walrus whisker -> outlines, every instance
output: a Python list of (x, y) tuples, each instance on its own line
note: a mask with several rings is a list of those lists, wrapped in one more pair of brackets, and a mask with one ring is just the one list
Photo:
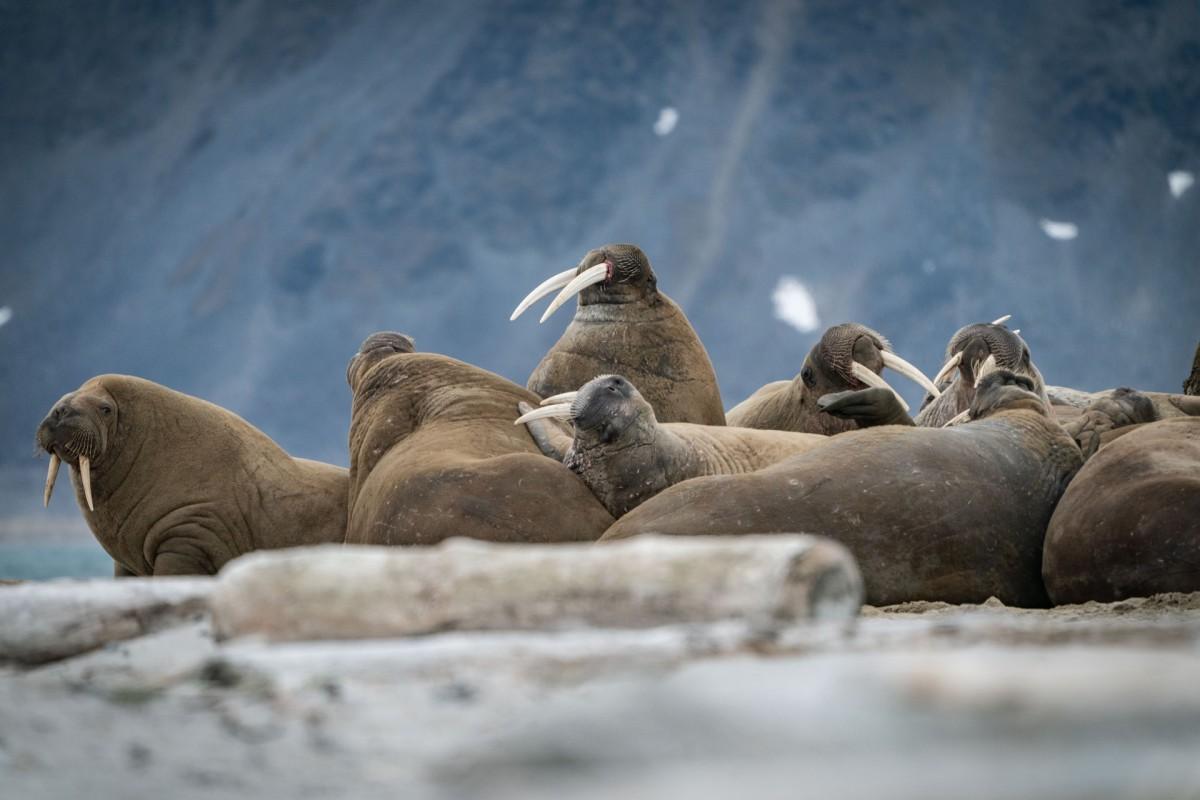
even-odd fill
[(1011, 314), (1007, 314), (993, 321), (989, 324), (995, 325), (999, 325), (1004, 323), (1008, 321), (1012, 316)]
[(539, 405), (544, 406), (560, 403), (565, 403), (569, 404), (574, 401), (578, 393), (577, 391), (569, 391), (550, 396), (542, 400)]
[(950, 427), (969, 419), (970, 409), (966, 409), (953, 417), (942, 425), (943, 428)]
[(561, 403), (549, 406), (543, 406), (532, 410), (519, 417), (515, 420), (514, 425), (524, 424), (538, 419), (547, 418), (552, 418), (569, 419), (572, 415), (572, 405), (569, 403)]
[(903, 397), (880, 376), (855, 360), (851, 365), (851, 371), (855, 378), (870, 387), (887, 389), (895, 395), (903, 410), (907, 413), (910, 409)]
[(556, 310), (581, 291), (589, 286), (602, 282), (608, 278), (610, 267), (609, 262), (603, 262), (589, 268), (570, 281), (554, 299), (541, 317), (540, 322), (545, 322)]
[(576, 274), (576, 268), (570, 268), (545, 280), (529, 293), (518, 305), (510, 317), (510, 321), (515, 320), (536, 301), (568, 284)]
[(78, 462), (80, 477), (89, 510), (95, 511), (92, 491), (91, 480), (90, 459), (85, 456), (80, 456)]
[(914, 365), (894, 353), (886, 351), (880, 351), (883, 362), (886, 366), (912, 380), (927, 390), (935, 398), (939, 396), (941, 392), (931, 380)]
[(961, 350), (956, 353), (946, 362), (933, 379), (934, 384), (939, 384), (948, 377), (961, 362), (963, 357), (963, 351)]
[(51, 453), (49, 465), (44, 490), (44, 507), (48, 507), (49, 502), (54, 488), (60, 465), (60, 460), (57, 454)]

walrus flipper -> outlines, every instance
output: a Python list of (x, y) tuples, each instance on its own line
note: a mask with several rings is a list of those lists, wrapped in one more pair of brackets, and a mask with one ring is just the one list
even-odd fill
[(915, 426), (914, 421), (901, 405), (895, 393), (889, 389), (873, 387), (868, 389), (844, 391), (823, 395), (818, 400), (818, 407), (824, 412), (841, 419), (853, 420), (862, 428), (884, 425), (900, 425)]
[(1109, 395), (1101, 397), (1094, 401), (1076, 418), (1064, 424), (1064, 428), (1079, 446), (1085, 461), (1112, 437), (1112, 432), (1125, 427), (1157, 421), (1158, 417), (1154, 404), (1148, 397), (1132, 389), (1123, 387), (1115, 390)]
[[(566, 455), (572, 444), (572, 437), (565, 432), (558, 424), (551, 420), (543, 418), (526, 422), (525, 426), (531, 437), (540, 449), (546, 456), (561, 462), (565, 459)], [(534, 410), (533, 406), (524, 402), (518, 402), (518, 410), (523, 415)]]

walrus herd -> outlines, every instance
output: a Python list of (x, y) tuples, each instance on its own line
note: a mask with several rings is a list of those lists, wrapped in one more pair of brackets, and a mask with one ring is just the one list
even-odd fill
[[(791, 379), (775, 380), (725, 412), (713, 364), (682, 309), (660, 290), (648, 257), (633, 244), (612, 244), (589, 251), (577, 265), (550, 277), (519, 302), (512, 320), (552, 293), (542, 321), (573, 298), (577, 309), (565, 332), (522, 386), (451, 356), (418, 352), (411, 337), (395, 332), (372, 333), (351, 357), (346, 376), (350, 391), (349, 470), (292, 457), (256, 428), (227, 410), (137, 377), (101, 374), (58, 400), (37, 428), (36, 443), (50, 458), (43, 502), (49, 503), (61, 463), (66, 462), (83, 516), (120, 575), (212, 574), (246, 551), (318, 543), (428, 545), (455, 535), (500, 542), (608, 541), (649, 533), (691, 536), (802, 532), (832, 537), (848, 547), (861, 563), (869, 603), (1001, 601), (1031, 607), (1200, 589), (1200, 348), (1182, 394), (1116, 389), (1092, 393), (1047, 384), (1020, 332), (1007, 327), (1008, 317), (965, 325), (950, 338), (939, 373), (930, 379), (871, 328), (851, 322), (827, 329)], [(926, 393), (915, 414), (884, 377), (885, 369), (915, 381)]]

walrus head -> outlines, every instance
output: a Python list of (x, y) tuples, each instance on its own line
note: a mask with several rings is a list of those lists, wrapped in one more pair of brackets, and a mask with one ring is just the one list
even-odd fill
[(980, 378), (976, 386), (976, 395), (967, 414), (971, 420), (979, 420), (997, 412), (1018, 409), (1032, 410), (1044, 416), (1049, 415), (1033, 379), (1027, 376), (1008, 369), (995, 369)]
[(894, 353), (889, 342), (874, 330), (857, 323), (845, 323), (830, 327), (813, 347), (804, 362), (799, 378), (804, 388), (803, 393), (815, 402), (822, 396), (843, 391), (875, 387), (892, 391), (905, 411), (909, 407), (900, 396), (880, 375), (885, 365), (916, 382), (928, 391), (939, 392), (933, 383), (917, 368)]
[(515, 424), (522, 424), (549, 417), (571, 420), (574, 426), (576, 444), (587, 446), (597, 444), (612, 444), (634, 427), (652, 427), (657, 421), (651, 406), (629, 380), (619, 375), (602, 375), (588, 382), (576, 392), (568, 392), (545, 399), (540, 408), (528, 412), (519, 417)]
[(414, 340), (407, 335), (395, 332), (376, 332), (367, 337), (360, 346), (357, 352), (350, 361), (347, 368), (347, 381), (352, 391), (356, 391), (359, 381), (368, 370), (382, 359), (398, 353), (410, 353), (415, 352)]
[(98, 382), (89, 382), (79, 389), (63, 396), (40, 423), (36, 435), (37, 447), (51, 455), (44, 491), (44, 505), (48, 505), (56, 480), (60, 462), (65, 462), (78, 471), (89, 510), (95, 511), (91, 477), (93, 464), (101, 460), (107, 451), (109, 442), (116, 428), (119, 410), (115, 398)]
[(595, 304), (619, 304), (643, 301), (653, 303), (657, 297), (657, 281), (647, 257), (641, 249), (631, 244), (611, 244), (588, 252), (577, 266), (550, 277), (527, 295), (509, 317), (514, 320), (536, 301), (556, 290), (560, 290), (540, 319), (542, 323), (560, 307), (578, 294), (580, 306)]
[(946, 385), (956, 369), (965, 386), (974, 388), (980, 377), (980, 366), (992, 356), (996, 367), (1027, 376), (1035, 382), (1035, 391), (1040, 391), (1042, 379), (1032, 361), (1029, 348), (1017, 331), (1009, 330), (1003, 323), (1006, 317), (991, 323), (980, 323), (963, 326), (951, 339), (946, 352), (946, 361), (933, 380), (940, 387)]

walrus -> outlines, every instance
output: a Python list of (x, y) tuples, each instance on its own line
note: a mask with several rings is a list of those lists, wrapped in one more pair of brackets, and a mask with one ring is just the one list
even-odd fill
[(543, 455), (525, 429), (513, 426), (513, 410), (519, 402), (538, 403), (537, 395), (495, 374), (444, 355), (414, 352), (410, 338), (385, 331), (368, 337), (348, 365), (347, 378), (353, 395), (350, 446), (349, 508), (346, 541), (353, 544), (424, 545), (459, 536), (498, 542), (595, 541), (613, 520), (576, 474)]
[(1017, 331), (1009, 330), (1004, 323), (1010, 318), (1006, 315), (990, 323), (978, 323), (961, 327), (947, 345), (945, 363), (932, 381), (942, 390), (940, 395), (927, 395), (915, 420), (915, 425), (927, 427), (940, 427), (964, 413), (971, 407), (980, 375), (980, 369), (985, 363), (1029, 378), (1049, 411), (1052, 410), (1043, 377), (1032, 360), (1029, 348)]
[(906, 412), (909, 406), (879, 374), (886, 366), (913, 380), (935, 395), (940, 391), (920, 370), (893, 352), (890, 343), (876, 331), (856, 323), (844, 323), (828, 328), (806, 357), (800, 373), (790, 380), (775, 381), (762, 387), (726, 413), (726, 423), (732, 426), (831, 435), (858, 428), (855, 420), (839, 418), (823, 413), (817, 401), (824, 395), (872, 387), (891, 390)]
[(561, 289), (542, 317), (543, 322), (559, 307), (578, 294), (578, 305), (573, 319), (557, 343), (548, 351), (529, 378), (527, 388), (542, 398), (574, 390), (600, 374), (620, 373), (633, 380), (662, 422), (687, 422), (709, 425), (725, 425), (725, 416), (715, 372), (705, 348), (681, 308), (659, 289), (648, 257), (633, 244), (612, 244), (589, 251), (577, 266), (549, 278), (526, 296), (510, 317), (514, 320), (542, 296)]
[[(559, 459), (585, 482), (611, 515), (618, 518), (667, 487), (697, 476), (750, 472), (828, 442), (830, 438), (821, 435), (732, 427), (658, 422), (654, 410), (629, 380), (616, 374), (595, 378), (576, 392), (556, 397), (561, 401), (535, 410), (523, 404), (516, 424), (527, 424), (545, 454)], [(569, 419), (574, 423), (574, 438), (554, 443), (554, 432), (545, 430), (548, 416)]]
[(105, 551), (114, 559), (114, 574), (144, 576), (214, 574), (228, 561), (249, 551), (343, 541), (346, 521), (347, 471), (343, 468), (289, 456), (274, 441), (234, 413), (213, 404), (137, 377), (110, 374), (94, 377), (56, 402), (36, 431), (37, 446), (51, 455), (43, 502), (48, 505), (61, 461), (69, 464), (77, 499), (87, 524)]
[(1116, 389), (1094, 394), (1090, 403), (1070, 419), (1059, 418), (1066, 430), (1078, 444), (1086, 461), (1101, 447), (1130, 432), (1137, 427), (1162, 420), (1200, 416), (1200, 397), (1160, 392), (1141, 392), (1125, 386)]
[(1183, 381), (1183, 394), (1191, 396), (1200, 396), (1200, 344), (1198, 344), (1194, 357), (1192, 367), (1189, 376)]
[(1049, 524), (1045, 543), (1043, 576), (1050, 599), (1057, 604), (1093, 601), (1107, 602), (1167, 592), (1200, 592), (1200, 417), (1179, 417), (1128, 428), (1128, 434), (1106, 444), (1085, 464), (1067, 488)]
[(1048, 413), (1030, 378), (999, 369), (980, 380), (972, 406), (973, 421), (950, 428), (883, 426), (844, 433), (818, 448), (749, 474), (695, 478), (672, 486), (616, 521), (600, 540), (604, 542), (650, 532), (679, 535), (721, 535), (802, 531), (837, 539), (855, 555), (863, 571), (869, 604), (884, 605), (913, 600), (977, 603), (994, 596), (1010, 606), (1044, 607), (1049, 602), (1041, 579), (1042, 541), (1054, 507), (1082, 460), (1077, 446)]

